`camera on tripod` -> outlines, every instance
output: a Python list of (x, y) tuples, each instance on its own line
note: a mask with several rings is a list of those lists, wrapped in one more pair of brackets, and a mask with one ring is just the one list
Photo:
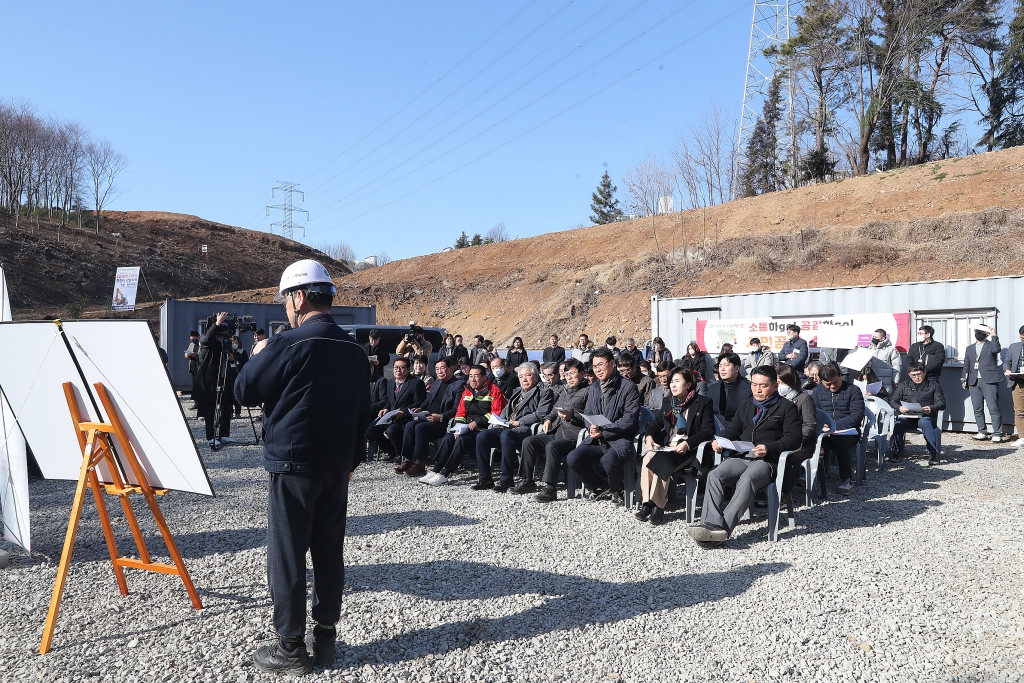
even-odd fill
[[(242, 316), (228, 315), (223, 321), (221, 325), (227, 336), (232, 336), (240, 333), (253, 332), (258, 328), (253, 316), (247, 315)], [(216, 315), (211, 315), (207, 321), (207, 325), (211, 327), (216, 324)]]

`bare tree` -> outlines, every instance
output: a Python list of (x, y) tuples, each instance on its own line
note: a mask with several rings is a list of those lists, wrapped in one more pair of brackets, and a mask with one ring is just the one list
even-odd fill
[(702, 207), (723, 203), (731, 198), (732, 190), (731, 173), (735, 155), (735, 125), (726, 118), (720, 105), (713, 101), (703, 115), (699, 124), (690, 126), (686, 134), (679, 134), (671, 151), (680, 188), (685, 194), (684, 200), (691, 207)]
[(377, 265), (382, 266), (386, 265), (392, 261), (391, 257), (389, 256), (388, 252), (384, 251), (385, 252), (380, 252), (377, 256)]
[(509, 237), (505, 226), (503, 222), (499, 222), (486, 233), (484, 240), (485, 243), (495, 243), (509, 241)]
[(622, 181), (627, 193), (627, 205), (631, 213), (647, 216), (651, 216), (657, 213), (658, 209), (659, 198), (663, 196), (672, 195), (676, 184), (675, 173), (652, 153), (648, 152), (643, 158), (628, 167)]
[(356, 260), (355, 252), (347, 242), (342, 240), (335, 243), (326, 242), (316, 247), (320, 251), (336, 261), (340, 261), (345, 263), (351, 267)]
[(101, 214), (104, 207), (122, 194), (115, 183), (116, 178), (127, 165), (127, 158), (122, 154), (115, 151), (109, 141), (103, 140), (99, 142), (91, 142), (87, 144), (85, 150), (86, 162), (95, 214), (95, 232), (99, 235)]

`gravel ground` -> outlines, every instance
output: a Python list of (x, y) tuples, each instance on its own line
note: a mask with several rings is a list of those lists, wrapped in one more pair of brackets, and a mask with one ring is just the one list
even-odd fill
[[(468, 475), (439, 490), (394, 475), (385, 464), (371, 463), (359, 472), (350, 494), (347, 586), (336, 669), (317, 672), (310, 678), (348, 682), (533, 681), (1024, 681), (1024, 620), (1021, 615), (1024, 452), (1007, 445), (975, 444), (964, 435), (946, 434), (943, 465), (925, 469), (920, 436), (912, 437), (907, 459), (869, 480), (850, 497), (796, 512), (796, 529), (784, 529), (779, 544), (768, 544), (763, 513), (740, 527), (726, 548), (701, 550), (688, 538), (680, 511), (671, 513), (661, 528), (643, 524), (612, 504), (560, 500), (545, 507), (528, 498), (471, 491)], [(91, 499), (87, 504), (52, 652), (36, 654), (73, 494), (72, 482), (31, 482), (35, 552), (32, 556), (7, 543), (12, 565), (0, 572), (0, 676), (5, 680), (251, 681), (268, 679), (251, 664), (254, 648), (272, 639), (269, 598), (265, 583), (265, 479), (258, 447), (234, 445), (214, 454), (202, 447), (217, 498), (171, 492), (160, 502), (206, 608), (194, 611), (177, 577), (128, 570), (129, 597), (118, 594)], [(155, 555), (167, 557), (154, 525), (136, 504)], [(130, 535), (112, 505), (121, 551), (133, 553)], [(232, 431), (245, 441), (248, 423), (235, 420)]]

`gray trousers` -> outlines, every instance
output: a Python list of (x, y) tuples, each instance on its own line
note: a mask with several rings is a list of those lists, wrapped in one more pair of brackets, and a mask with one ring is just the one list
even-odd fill
[[(762, 459), (748, 460), (741, 458), (730, 458), (725, 460), (708, 474), (701, 519), (703, 523), (714, 525), (722, 528), (731, 534), (740, 518), (750, 506), (757, 491), (767, 486), (772, 479), (771, 466)], [(735, 484), (735, 491), (727, 506), (724, 503), (724, 488)]]
[(1003, 422), (998, 401), (998, 390), (999, 384), (984, 383), (979, 380), (976, 384), (969, 387), (969, 391), (974, 411), (977, 428), (979, 433), (987, 433), (987, 428), (984, 408), (987, 403), (992, 420), (992, 435), (1003, 435)]

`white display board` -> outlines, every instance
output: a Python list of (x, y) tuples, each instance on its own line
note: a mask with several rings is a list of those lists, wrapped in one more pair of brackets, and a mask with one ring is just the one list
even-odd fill
[(112, 311), (134, 311), (140, 272), (140, 267), (120, 267), (116, 270), (114, 291), (112, 297)]
[[(141, 320), (66, 321), (63, 326), (91, 392), (96, 381), (106, 385), (151, 486), (213, 496), (213, 489), (146, 322)], [(62, 387), (64, 381), (74, 384), (85, 419), (106, 420), (106, 415), (97, 415), (74, 361), (55, 324), (49, 321), (0, 322), (0, 357), (18, 360), (0, 365), (0, 384), (45, 478), (78, 480), (82, 455)], [(122, 464), (129, 483), (137, 483), (126, 462)]]
[[(14, 414), (0, 393), (0, 508), (3, 514), (3, 539), (17, 544), (31, 551), (26, 444), (14, 418)], [(4, 270), (0, 267), (0, 321), (10, 321), (12, 317)]]

